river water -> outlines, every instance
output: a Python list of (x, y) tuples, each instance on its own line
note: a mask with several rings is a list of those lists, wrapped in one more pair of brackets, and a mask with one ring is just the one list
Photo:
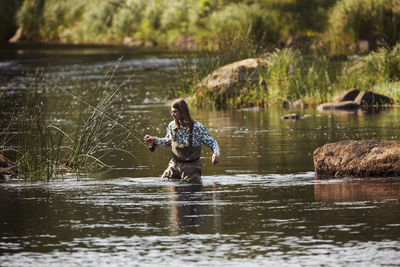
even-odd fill
[[(184, 264), (190, 266), (400, 266), (400, 178), (330, 179), (319, 180), (314, 177), (312, 153), (318, 147), (329, 142), (352, 139), (380, 139), (397, 140), (400, 135), (400, 108), (394, 108), (354, 113), (320, 113), (313, 108), (302, 110), (287, 110), (275, 107), (264, 110), (217, 110), (192, 108), (193, 117), (203, 123), (220, 144), (222, 161), (214, 167), (210, 161), (211, 150), (203, 148), (203, 177), (201, 185), (176, 184), (171, 182), (160, 182), (158, 178), (168, 164), (170, 153), (166, 148), (150, 152), (136, 140), (127, 140), (127, 146), (136, 157), (129, 157), (117, 153), (109, 155), (108, 162), (114, 168), (94, 174), (87, 174), (79, 179), (72, 175), (49, 182), (0, 184), (0, 266), (180, 266)], [(96, 85), (104, 76), (104, 70), (120, 57), (124, 57), (112, 81), (118, 83), (134, 73), (136, 78), (125, 86), (121, 100), (125, 105), (121, 117), (141, 135), (149, 134), (163, 136), (170, 120), (168, 98), (171, 94), (180, 58), (178, 53), (148, 49), (132, 49), (117, 47), (83, 46), (38, 46), (2, 47), (0, 55), (0, 87), (5, 90), (2, 103), (2, 121), (6, 120), (8, 110), (17, 100), (15, 94), (30, 83), (26, 73), (35, 71), (36, 67), (43, 67), (49, 80), (53, 80), (67, 87), (76, 84)], [(53, 88), (48, 88), (49, 110), (68, 109), (73, 99)], [(285, 121), (279, 117), (290, 112), (297, 112), (304, 117), (297, 121)]]

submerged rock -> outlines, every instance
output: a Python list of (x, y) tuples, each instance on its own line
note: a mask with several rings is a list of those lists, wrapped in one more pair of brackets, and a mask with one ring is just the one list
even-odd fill
[(313, 155), (315, 172), (318, 177), (393, 177), (400, 176), (400, 142), (395, 141), (377, 140), (367, 140), (355, 141), (351, 140), (349, 141), (343, 141), (335, 143), (330, 143), (316, 149)]
[(357, 102), (353, 101), (345, 101), (341, 102), (337, 102), (325, 103), (318, 106), (318, 110), (322, 111), (323, 110), (356, 110), (360, 108), (360, 106)]
[(299, 115), (294, 113), (292, 114), (288, 114), (281, 117), (281, 119), (286, 120), (298, 120), (302, 117)]

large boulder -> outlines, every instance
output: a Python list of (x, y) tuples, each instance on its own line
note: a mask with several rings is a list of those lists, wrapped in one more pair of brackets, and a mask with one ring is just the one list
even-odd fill
[(343, 141), (335, 143), (330, 143), (316, 149), (313, 153), (315, 172), (318, 177), (393, 177), (400, 176), (400, 142), (395, 141), (377, 140), (369, 140), (351, 141)]
[(223, 66), (212, 72), (196, 85), (196, 94), (199, 96), (203, 96), (203, 95), (211, 92), (216, 95), (224, 95), (222, 94), (230, 95), (238, 88), (248, 83), (257, 83), (259, 74), (261, 70), (267, 66), (267, 60), (259, 58), (250, 58)]

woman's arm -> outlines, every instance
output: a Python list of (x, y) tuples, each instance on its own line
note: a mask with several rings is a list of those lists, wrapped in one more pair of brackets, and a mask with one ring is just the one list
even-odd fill
[(145, 142), (149, 143), (153, 143), (157, 145), (159, 147), (167, 147), (171, 146), (172, 134), (172, 130), (174, 126), (174, 122), (171, 122), (168, 126), (166, 136), (163, 138), (156, 137), (147, 135), (144, 137)]
[(201, 137), (201, 143), (211, 148), (213, 152), (212, 161), (213, 164), (215, 164), (219, 162), (220, 160), (220, 150), (217, 141), (210, 135), (208, 131), (203, 125), (199, 123), (199, 134)]

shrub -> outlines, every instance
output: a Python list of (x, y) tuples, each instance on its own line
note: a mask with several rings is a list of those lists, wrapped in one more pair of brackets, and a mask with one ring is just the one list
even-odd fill
[[(375, 52), (372, 52), (368, 55), (359, 58), (353, 62), (348, 62), (344, 67), (341, 77), (337, 82), (335, 86), (339, 89), (357, 88), (363, 90), (376, 90), (380, 93), (395, 96), (398, 94), (393, 91), (400, 80), (400, 52), (398, 48), (390, 49), (382, 48)], [(384, 92), (387, 88), (388, 92)], [(393, 98), (398, 99), (398, 96)]]
[(371, 40), (369, 41), (383, 40), (389, 44), (393, 45), (400, 40), (400, 0), (341, 0), (336, 4), (331, 13), (330, 18), (330, 26), (333, 33), (343, 39), (345, 43), (354, 43), (359, 40)]
[(326, 56), (315, 54), (304, 55), (298, 50), (285, 49), (281, 50), (277, 50), (267, 55), (269, 63), (265, 79), (267, 85), (269, 102), (274, 102), (286, 99), (295, 100), (302, 98), (308, 98), (313, 99), (313, 102), (325, 100), (332, 92), (332, 82), (335, 78), (336, 67), (329, 60)]

